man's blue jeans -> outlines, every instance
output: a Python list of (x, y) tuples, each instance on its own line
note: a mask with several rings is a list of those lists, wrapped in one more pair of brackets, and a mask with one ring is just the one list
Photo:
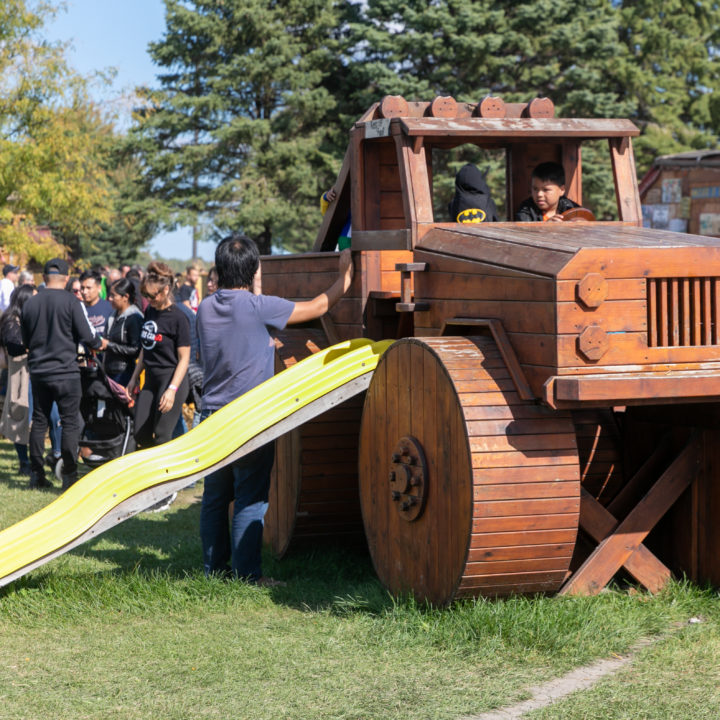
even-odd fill
[[(261, 554), (264, 517), (267, 510), (272, 467), (274, 460), (274, 441), (205, 477), (201, 510), (200, 529), (205, 574), (227, 574), (231, 569), (234, 576), (255, 581), (261, 577)], [(229, 503), (235, 501), (232, 521), (228, 519)], [(203, 420), (210, 415), (210, 411), (202, 411)]]

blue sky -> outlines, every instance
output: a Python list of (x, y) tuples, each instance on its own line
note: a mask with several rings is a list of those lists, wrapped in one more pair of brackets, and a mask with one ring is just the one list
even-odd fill
[[(60, 11), (55, 21), (47, 26), (45, 34), (51, 40), (70, 42), (68, 57), (75, 69), (83, 74), (114, 68), (116, 72), (111, 88), (97, 90), (96, 95), (99, 100), (112, 103), (122, 112), (127, 112), (131, 105), (132, 89), (139, 85), (156, 85), (155, 78), (156, 69), (147, 52), (148, 43), (161, 39), (165, 28), (163, 0), (65, 0), (66, 11)], [(192, 248), (189, 230), (180, 230), (172, 233), (165, 233), (152, 240), (149, 250), (159, 252), (162, 256), (189, 259)], [(212, 261), (215, 244), (200, 243), (199, 256)]]

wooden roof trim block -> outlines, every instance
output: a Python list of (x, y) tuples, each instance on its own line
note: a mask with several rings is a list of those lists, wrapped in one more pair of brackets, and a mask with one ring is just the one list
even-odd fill
[(506, 117), (507, 113), (506, 103), (501, 98), (488, 95), (480, 102), (476, 106), (473, 114), (478, 117), (487, 118), (494, 118), (501, 119)]
[(430, 104), (427, 113), (429, 117), (438, 118), (457, 118), (458, 114), (458, 104), (452, 96), (436, 96)]
[(549, 119), (555, 117), (555, 110), (554, 103), (548, 98), (537, 97), (530, 101), (527, 106), (525, 113), (525, 116), (532, 118), (545, 118)]
[(526, 103), (506, 103), (499, 97), (488, 96), (478, 103), (458, 103), (452, 96), (436, 96), (431, 102), (423, 101), (408, 101), (400, 95), (386, 95), (379, 104), (375, 104), (359, 122), (369, 119), (418, 118), (424, 117), (465, 119), (470, 117), (495, 118), (524, 118), (547, 119), (556, 117), (554, 103), (548, 98), (537, 97)]
[(511, 118), (555, 118), (555, 110), (554, 103), (548, 98), (542, 98), (538, 97), (526, 103), (506, 103), (506, 117)]
[(378, 117), (387, 119), (410, 116), (410, 110), (407, 102), (401, 95), (386, 95), (380, 102), (377, 113)]

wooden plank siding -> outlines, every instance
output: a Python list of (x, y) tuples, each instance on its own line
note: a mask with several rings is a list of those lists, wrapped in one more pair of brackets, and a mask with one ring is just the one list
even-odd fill
[[(355, 276), (348, 292), (331, 310), (329, 314), (335, 326), (340, 340), (362, 337), (365, 333), (364, 314), (368, 296), (371, 292), (400, 293), (400, 274), (395, 269), (395, 263), (412, 261), (412, 253), (408, 251), (365, 251), (354, 253)], [(262, 288), (264, 294), (277, 295), (295, 301), (308, 300), (327, 290), (337, 277), (338, 253), (310, 253), (299, 255), (289, 255), (263, 256), (262, 261)]]
[[(429, 303), (429, 310), (415, 313), (415, 335), (430, 336), (437, 334), (443, 323), (452, 317), (500, 318), (524, 371), (532, 364), (547, 368), (543, 376), (548, 378), (555, 363), (554, 337), (555, 319), (554, 284), (550, 278), (528, 274), (518, 278), (513, 272), (487, 263), (460, 261), (454, 258), (416, 250), (415, 260), (429, 263), (429, 272), (415, 274), (415, 301)], [(538, 377), (532, 390), (539, 395), (544, 380)]]
[(403, 206), (403, 197), (394, 141), (390, 137), (370, 143), (364, 143), (362, 149), (364, 174), (363, 179), (363, 223), (362, 227), (353, 223), (353, 229), (370, 230), (389, 230), (408, 228)]
[[(632, 371), (628, 366), (652, 367), (661, 364), (673, 364), (675, 370), (699, 369), (701, 364), (720, 360), (720, 347), (717, 343), (717, 330), (713, 328), (714, 299), (712, 293), (716, 281), (706, 282), (706, 278), (720, 277), (720, 247), (708, 247), (702, 237), (694, 248), (690, 246), (697, 238), (669, 238), (662, 238), (676, 247), (599, 248), (583, 247), (559, 274), (558, 289), (558, 374), (573, 373), (578, 366), (593, 366), (598, 373), (616, 365)], [(577, 299), (578, 283), (586, 273), (599, 272), (613, 278), (608, 284), (608, 298), (597, 308), (587, 308)], [(608, 333), (608, 350), (598, 362), (590, 362), (578, 351), (577, 334), (590, 324), (598, 325)], [(639, 229), (622, 232), (629, 242), (638, 241), (644, 234)]]

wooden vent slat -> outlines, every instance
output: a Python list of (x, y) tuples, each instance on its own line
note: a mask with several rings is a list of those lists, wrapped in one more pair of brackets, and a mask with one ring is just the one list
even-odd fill
[(647, 280), (648, 347), (684, 347), (720, 345), (720, 278), (710, 278), (651, 278)]

